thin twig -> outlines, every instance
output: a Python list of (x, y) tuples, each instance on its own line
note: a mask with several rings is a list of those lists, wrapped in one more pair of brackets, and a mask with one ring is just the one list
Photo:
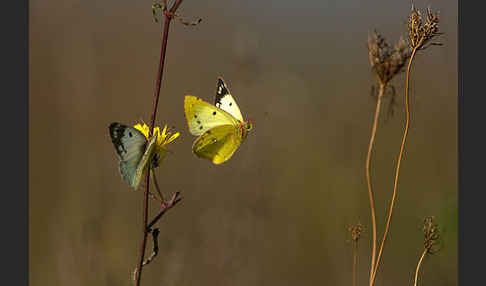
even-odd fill
[[(153, 260), (158, 254), (159, 249), (158, 244), (158, 236), (160, 232), (158, 228), (155, 228), (155, 229), (150, 232), (152, 232), (153, 244), (153, 250), (151, 255), (144, 261), (142, 266), (144, 266), (152, 262)], [(135, 278), (138, 272), (138, 268), (136, 268), (133, 274)]]
[(417, 265), (415, 273), (414, 286), (418, 285), (417, 284), (419, 270), (421, 266), (423, 260), (427, 252), (427, 249), (424, 249), (420, 258)]
[(424, 258), (426, 254), (431, 254), (435, 253), (440, 250), (437, 247), (440, 242), (441, 237), (440, 232), (438, 225), (434, 221), (435, 217), (431, 216), (425, 218), (423, 226), (424, 240), (424, 248), (416, 268), (414, 282), (414, 286), (418, 285), (417, 284), (418, 278), (418, 274)]
[(354, 286), (358, 285), (356, 283), (357, 268), (358, 256), (358, 240), (354, 241), (353, 258), (353, 264), (352, 275), (353, 279), (352, 284)]
[(379, 91), (372, 128), (365, 166), (365, 172), (370, 205), (372, 224), (372, 248), (370, 268), (369, 285), (372, 286), (372, 277), (375, 270), (376, 257), (377, 235), (376, 219), (371, 178), (371, 159), (381, 108), (382, 101), (388, 82), (399, 73), (404, 66), (409, 56), (409, 50), (405, 42), (402, 38), (392, 47), (381, 34), (375, 30), (373, 34), (368, 36), (368, 53), (370, 64), (377, 77)]
[(396, 200), (398, 183), (400, 168), (401, 163), (405, 149), (405, 145), (407, 137), (410, 124), (410, 119), (409, 96), (409, 85), (410, 73), (412, 64), (417, 48), (413, 48), (409, 61), (407, 69), (406, 78), (405, 100), (406, 108), (406, 122), (405, 126), (400, 150), (397, 163), (395, 176), (392, 199), (390, 205), (388, 216), (385, 229), (376, 261), (374, 271), (370, 282), (370, 286), (372, 286), (374, 283), (382, 254), (384, 246), (390, 226), (392, 216), (393, 212), (393, 208)]
[(156, 178), (155, 173), (151, 170), (153, 180), (154, 184), (155, 187), (160, 197), (160, 200), (162, 203), (165, 202), (164, 198), (161, 191), (160, 190), (160, 186), (159, 188), (158, 182)]
[(159, 213), (147, 226), (147, 230), (150, 230), (153, 225), (164, 215), (166, 211), (174, 206), (182, 200), (182, 198), (179, 198), (180, 192), (176, 192), (168, 203), (163, 203), (162, 208), (159, 212)]
[(371, 156), (377, 129), (381, 107), (382, 98), (384, 93), (385, 84), (379, 83), (379, 93), (376, 105), (374, 120), (372, 128), (368, 150), (366, 161), (366, 179), (367, 183), (371, 214), (372, 224), (372, 253), (370, 271), (370, 280), (371, 282), (371, 277), (374, 271), (374, 267), (376, 252), (376, 220), (374, 202), (371, 181), (370, 169), (371, 161)]
[(163, 203), (163, 200), (162, 200), (156, 196), (151, 192), (149, 192), (149, 197), (160, 202), (161, 203)]
[(352, 284), (354, 286), (356, 286), (357, 277), (357, 273), (358, 251), (358, 242), (360, 238), (361, 234), (363, 230), (363, 226), (359, 223), (357, 224), (349, 227), (348, 229), (351, 233), (351, 237), (353, 241), (353, 258), (352, 279), (353, 279)]
[(157, 255), (159, 250), (158, 243), (158, 236), (160, 232), (158, 228), (155, 228), (155, 229), (150, 232), (152, 232), (153, 242), (153, 251), (150, 257), (145, 260), (143, 264), (144, 265), (146, 265), (150, 263)]
[[(149, 135), (152, 136), (154, 127), (157, 109), (159, 99), (164, 67), (166, 52), (169, 28), (172, 18), (171, 13), (175, 13), (176, 9), (179, 7), (183, 0), (177, 0), (173, 5), (168, 14), (167, 11), (167, 6), (163, 9), (165, 20), (162, 38), (161, 53), (157, 79), (156, 83), (156, 87), (154, 93), (154, 98), (153, 107), (150, 124)], [(149, 194), (149, 190), (150, 172), (147, 172), (146, 179), (146, 186), (144, 196), (143, 219), (143, 237), (140, 249), (138, 268), (135, 279), (135, 286), (139, 286), (141, 281), (145, 251), (147, 238), (148, 208)]]

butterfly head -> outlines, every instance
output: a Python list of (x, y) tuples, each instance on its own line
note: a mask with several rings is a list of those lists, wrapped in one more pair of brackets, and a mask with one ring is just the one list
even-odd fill
[(241, 122), (240, 125), (241, 134), (243, 139), (246, 138), (246, 137), (248, 133), (253, 127), (253, 125), (250, 120), (249, 120), (245, 122)]
[(251, 130), (253, 127), (253, 125), (251, 121), (249, 119), (248, 121), (243, 123), (243, 127), (245, 128), (247, 132)]

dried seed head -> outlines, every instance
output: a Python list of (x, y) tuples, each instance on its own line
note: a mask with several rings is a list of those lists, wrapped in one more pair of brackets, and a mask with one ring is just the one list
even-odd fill
[(363, 224), (362, 226), (359, 222), (358, 224), (350, 226), (348, 229), (351, 233), (352, 240), (356, 242), (360, 239), (361, 234), (363, 230)]
[(438, 13), (433, 13), (430, 8), (427, 8), (425, 18), (425, 23), (420, 12), (412, 4), (412, 8), (409, 16), (408, 23), (409, 43), (410, 49), (423, 49), (427, 47), (426, 44), (430, 42), (435, 36), (440, 35), (438, 23), (439, 23), (439, 17)]
[(410, 50), (402, 37), (393, 48), (388, 44), (383, 36), (376, 31), (374, 31), (372, 35), (368, 37), (368, 48), (370, 65), (376, 74), (381, 85), (385, 85), (397, 74), (401, 71), (410, 55)]
[(440, 232), (438, 226), (434, 221), (434, 217), (432, 216), (430, 217), (426, 217), (424, 220), (423, 228), (424, 236), (424, 247), (427, 251), (427, 253), (431, 254), (435, 253), (439, 250), (438, 247), (439, 242), (440, 238)]

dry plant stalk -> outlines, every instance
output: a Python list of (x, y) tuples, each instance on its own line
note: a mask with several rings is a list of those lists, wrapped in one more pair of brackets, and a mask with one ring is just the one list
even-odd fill
[(424, 238), (424, 248), (421, 255), (416, 268), (414, 282), (414, 286), (416, 286), (418, 279), (418, 275), (421, 265), (426, 254), (432, 254), (436, 253), (439, 249), (437, 248), (440, 238), (440, 232), (438, 226), (434, 221), (434, 217), (425, 217), (423, 226)]
[[(159, 249), (158, 244), (158, 236), (160, 233), (159, 229), (157, 228), (156, 228), (151, 231), (152, 233), (153, 248), (152, 253), (143, 263), (142, 266), (144, 266), (152, 262), (152, 261), (158, 254)], [(133, 280), (135, 280), (138, 274), (138, 268), (136, 268), (133, 273)]]
[(376, 220), (374, 203), (370, 171), (371, 165), (371, 159), (380, 113), (382, 100), (385, 90), (390, 80), (401, 71), (410, 55), (405, 41), (401, 38), (393, 48), (386, 42), (385, 38), (376, 31), (372, 35), (368, 37), (368, 48), (370, 64), (377, 78), (379, 89), (374, 118), (366, 160), (365, 171), (370, 205), (372, 224), (372, 253), (370, 271), (370, 282), (374, 270), (376, 251)]
[(356, 276), (357, 271), (358, 253), (358, 242), (361, 236), (361, 234), (363, 230), (363, 225), (359, 223), (357, 224), (349, 227), (347, 231), (350, 231), (353, 242), (353, 258), (352, 279), (352, 286), (356, 286), (357, 277)]
[(415, 57), (416, 52), (435, 44), (430, 41), (439, 34), (439, 18), (437, 13), (435, 14), (431, 12), (430, 8), (426, 9), (425, 23), (421, 14), (413, 5), (408, 20), (408, 32), (409, 48), (411, 52), (408, 64), (406, 76), (405, 101), (406, 115), (406, 121), (403, 134), (402, 141), (396, 167), (392, 199), (390, 205), (385, 229), (377, 258), (374, 265), (374, 269), (370, 279), (370, 286), (374, 285), (374, 283), (383, 251), (384, 246), (390, 226), (394, 205), (396, 200), (399, 174), (401, 163), (405, 149), (405, 145), (410, 124), (409, 88), (411, 66)]
[[(163, 75), (167, 44), (169, 28), (171, 21), (177, 16), (176, 11), (181, 4), (183, 0), (175, 0), (169, 10), (167, 3), (167, 0), (162, 0), (162, 4), (153, 3), (152, 7), (154, 18), (157, 21), (156, 15), (157, 9), (160, 9), (165, 19), (162, 35), (161, 53), (158, 71), (158, 75), (154, 92), (152, 113), (150, 123), (149, 135), (152, 136), (154, 127), (158, 103), (160, 95), (161, 84)], [(134, 272), (134, 285), (139, 286), (141, 281), (142, 272), (144, 263), (148, 264), (144, 259), (148, 233), (152, 231), (151, 227), (162, 217), (165, 212), (177, 204), (182, 199), (178, 197), (181, 193), (177, 192), (174, 194), (169, 202), (164, 201), (162, 197), (161, 209), (156, 217), (149, 223), (148, 220), (148, 205), (150, 192), (149, 188), (150, 176), (151, 172), (147, 172), (145, 182), (145, 186), (143, 212), (143, 236), (141, 244), (138, 265)], [(150, 262), (155, 256), (155, 250), (154, 253), (148, 261)], [(156, 237), (154, 237), (154, 248), (156, 241)], [(155, 181), (158, 192), (158, 184)]]

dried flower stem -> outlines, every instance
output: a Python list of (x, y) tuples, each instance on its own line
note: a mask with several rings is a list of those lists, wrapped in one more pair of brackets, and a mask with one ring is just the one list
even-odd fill
[(437, 224), (434, 221), (435, 217), (425, 217), (423, 226), (424, 240), (424, 248), (421, 255), (416, 268), (414, 282), (414, 286), (417, 286), (418, 274), (424, 258), (426, 254), (433, 254), (439, 250), (437, 247), (439, 243), (440, 239), (440, 231)]
[(424, 258), (427, 253), (427, 249), (424, 249), (419, 260), (416, 268), (414, 282), (414, 286), (418, 285), (417, 284), (419, 270), (421, 266), (422, 262)]
[(358, 251), (358, 242), (360, 238), (363, 227), (360, 223), (357, 224), (352, 226), (347, 229), (351, 232), (351, 236), (353, 241), (353, 258), (352, 279), (353, 286), (356, 286), (357, 277), (357, 273)]
[(376, 222), (375, 209), (372, 189), (371, 180), (370, 170), (371, 160), (371, 156), (374, 144), (381, 107), (382, 99), (386, 84), (379, 84), (379, 92), (377, 101), (376, 106), (375, 114), (371, 134), (368, 150), (366, 161), (366, 179), (367, 183), (371, 214), (372, 224), (372, 236), (373, 234), (372, 243), (372, 252), (370, 272), (370, 280), (374, 270), (374, 265), (376, 254)]
[[(150, 124), (150, 135), (153, 134), (157, 109), (160, 93), (162, 79), (164, 67), (168, 35), (170, 23), (173, 18), (173, 15), (182, 2), (182, 0), (177, 0), (168, 12), (166, 5), (163, 9), (163, 13), (165, 18), (164, 28), (162, 38), (161, 53), (157, 79), (154, 94), (153, 107)], [(148, 225), (148, 212), (149, 190), (150, 172), (147, 172), (146, 179), (146, 186), (144, 195), (143, 216), (143, 236), (140, 249), (138, 268), (140, 270), (136, 272), (135, 282), (134, 286), (139, 286), (141, 281), (145, 251), (148, 232), (147, 223)], [(164, 208), (164, 213), (167, 208)]]
[(358, 242), (357, 240), (353, 242), (354, 246), (353, 251), (353, 260), (352, 277), (352, 285), (354, 286), (358, 285), (356, 283), (356, 277), (358, 257)]
[(384, 246), (390, 226), (394, 205), (396, 200), (399, 174), (401, 163), (405, 149), (405, 145), (407, 137), (410, 124), (410, 119), (409, 96), (409, 83), (411, 67), (414, 58), (417, 50), (415, 47), (412, 51), (409, 61), (407, 69), (406, 78), (405, 101), (406, 109), (406, 121), (402, 139), (402, 141), (396, 168), (392, 199), (390, 204), (388, 216), (385, 229), (376, 261), (374, 270), (370, 282), (370, 286), (372, 286), (374, 283), (377, 271), (379, 267), (380, 260), (382, 255)]
[(375, 271), (377, 238), (376, 221), (375, 209), (373, 195), (371, 179), (371, 159), (380, 113), (383, 96), (389, 81), (401, 71), (409, 57), (409, 50), (404, 40), (401, 38), (393, 47), (387, 43), (384, 37), (375, 30), (373, 34), (368, 36), (368, 52), (370, 64), (376, 75), (379, 88), (379, 92), (375, 112), (365, 166), (365, 170), (370, 206), (373, 236), (372, 239), (372, 250), (370, 268), (369, 285), (372, 286), (372, 278)]
[[(385, 228), (376, 260), (374, 259), (376, 251), (376, 228), (373, 224), (373, 244), (369, 286), (373, 286), (380, 263), (384, 247), (390, 227), (393, 210), (396, 200), (399, 174), (402, 159), (404, 154), (406, 141), (410, 124), (409, 86), (411, 67), (414, 58), (417, 51), (426, 48), (425, 44), (439, 34), (439, 19), (438, 14), (434, 14), (430, 9), (426, 9), (425, 19), (425, 23), (420, 12), (415, 9), (412, 2), (412, 10), (408, 18), (408, 47), (402, 39), (396, 44), (394, 53), (390, 52), (389, 45), (385, 42), (384, 38), (375, 31), (374, 36), (369, 37), (368, 44), (370, 63), (377, 75), (380, 87), (384, 87), (389, 80), (400, 71), (408, 58), (408, 66), (406, 76), (405, 104), (406, 108), (406, 120), (400, 150), (397, 161), (392, 198), (390, 204)], [(373, 130), (368, 153), (366, 169), (368, 188), (372, 213), (373, 218), (373, 210), (371, 186), (371, 182), (369, 172), (369, 168), (372, 144), (374, 139)]]

